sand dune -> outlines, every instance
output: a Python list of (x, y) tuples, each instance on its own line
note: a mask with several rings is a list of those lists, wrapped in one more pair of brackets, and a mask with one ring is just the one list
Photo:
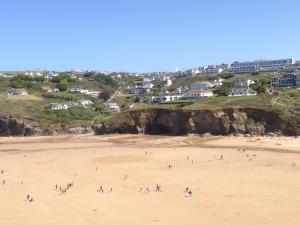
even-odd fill
[[(222, 137), (183, 137), (120, 135), (102, 136), (80, 135), (78, 136), (12, 138), (0, 138), (0, 224), (7, 225), (118, 225), (122, 224), (199, 225), (264, 225), (300, 225), (300, 138), (266, 138)], [(192, 197), (184, 192), (186, 187), (192, 190)], [(161, 191), (156, 191), (156, 185), (161, 186)], [(26, 195), (34, 200), (29, 202)]]

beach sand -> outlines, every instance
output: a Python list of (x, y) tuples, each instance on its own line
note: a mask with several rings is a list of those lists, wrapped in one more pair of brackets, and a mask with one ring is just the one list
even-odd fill
[[(77, 135), (75, 136), (45, 137), (32, 137), (22, 138), (18, 137), (0, 138), (0, 171), (4, 170), (0, 174), (0, 225), (139, 225), (146, 224), (171, 225), (300, 225), (300, 138), (282, 137), (275, 138), (265, 137), (182, 137), (119, 135), (105, 136)], [(66, 189), (66, 184), (73, 184), (63, 195), (58, 188)], [(192, 197), (184, 192), (187, 187), (192, 190)], [(101, 185), (105, 189), (103, 193), (98, 191)], [(161, 191), (155, 191), (157, 184), (161, 187)], [(27, 195), (33, 198), (32, 202), (27, 201)]]

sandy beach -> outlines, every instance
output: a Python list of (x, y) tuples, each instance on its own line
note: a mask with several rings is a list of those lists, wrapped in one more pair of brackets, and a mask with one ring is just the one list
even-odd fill
[[(146, 224), (169, 225), (300, 225), (300, 138), (284, 137), (251, 137), (182, 137), (119, 135), (105, 136), (77, 135), (75, 136), (47, 137), (34, 137), (22, 138), (18, 137), (0, 138), (0, 225), (139, 225)], [(192, 191), (187, 194), (186, 189)]]

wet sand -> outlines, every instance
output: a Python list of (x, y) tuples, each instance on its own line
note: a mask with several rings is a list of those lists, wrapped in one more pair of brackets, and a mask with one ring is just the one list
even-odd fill
[[(300, 225), (300, 138), (282, 137), (278, 138), (212, 137), (176, 137), (125, 135), (99, 136), (87, 135), (77, 136), (12, 138), (0, 138), (0, 224), (7, 225), (119, 225), (123, 224), (134, 225), (148, 224), (171, 225), (264, 225)], [(191, 197), (185, 192), (186, 186), (193, 191)], [(161, 191), (155, 191), (157, 184), (161, 187)], [(34, 199), (31, 203), (27, 199), (27, 195)], [(68, 184), (72, 184), (70, 188), (66, 188)], [(102, 185), (103, 192), (99, 191)]]

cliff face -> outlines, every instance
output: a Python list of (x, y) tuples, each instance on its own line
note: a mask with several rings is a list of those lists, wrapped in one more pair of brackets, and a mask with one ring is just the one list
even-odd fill
[[(300, 135), (300, 124), (294, 121), (288, 123), (280, 118), (280, 115), (274, 112), (261, 109), (254, 109), (246, 108), (244, 109), (227, 109), (215, 111), (205, 110), (186, 111), (178, 110), (173, 110), (155, 109), (125, 112), (120, 114), (115, 118), (100, 124), (93, 126), (95, 134), (99, 135), (116, 133), (123, 134), (139, 134), (162, 135), (174, 135), (200, 134), (209, 133), (213, 135), (247, 134), (256, 135), (264, 135), (270, 133), (277, 133), (285, 135)], [(79, 127), (68, 125), (55, 124), (47, 128), (41, 127), (39, 123), (31, 119), (17, 119), (8, 115), (0, 114), (0, 136), (35, 136), (48, 135), (71, 134), (79, 134), (92, 132), (91, 127)]]
[(41, 129), (39, 126), (39, 124), (34, 121), (30, 119), (25, 119), (19, 120), (15, 118), (8, 115), (2, 114), (0, 114), (0, 136), (32, 136), (45, 135), (49, 134), (49, 131)]
[(40, 126), (40, 124), (32, 119), (26, 118), (21, 119), (17, 119), (11, 116), (4, 114), (0, 114), (0, 136), (44, 136), (48, 135), (67, 134), (77, 134), (90, 133), (94, 131), (89, 127), (74, 127), (66, 125), (65, 126), (59, 125), (61, 124), (51, 126), (47, 128)]
[(184, 135), (192, 133), (200, 134), (209, 133), (215, 135), (246, 134), (257, 135), (264, 135), (268, 133), (280, 133), (286, 135), (299, 135), (299, 126), (289, 127), (281, 120), (279, 115), (271, 111), (260, 109), (254, 109), (246, 108), (244, 109), (229, 109), (214, 111), (206, 110), (190, 111), (172, 110), (156, 109), (136, 111), (132, 111), (120, 114), (118, 117), (98, 125), (94, 126), (95, 134), (102, 135), (100, 134), (123, 133), (137, 134), (140, 133), (154, 135)]

